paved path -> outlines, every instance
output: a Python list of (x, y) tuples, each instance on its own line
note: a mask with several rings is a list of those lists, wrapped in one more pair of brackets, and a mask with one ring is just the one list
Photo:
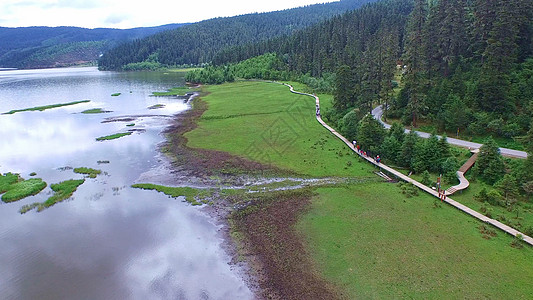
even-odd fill
[[(466, 141), (449, 137), (447, 137), (448, 143), (458, 146), (471, 149), (479, 149), (482, 145), (482, 144)], [(527, 152), (505, 148), (499, 148), (502, 155), (507, 157), (524, 159), (527, 158)], [(381, 105), (372, 110), (373, 117), (379, 121), (388, 129), (392, 126), (386, 123), (382, 120), (383, 112), (383, 106)], [(423, 138), (429, 138), (430, 134), (425, 132), (415, 131), (417, 134)], [(405, 130), (406, 133), (410, 132), (409, 128)], [(440, 136), (437, 137), (441, 138)]]
[[(316, 116), (318, 122), (345, 143), (348, 147), (362, 158), (402, 180), (411, 183), (429, 194), (441, 199), (441, 195), (436, 191), (397, 171), (381, 163), (377, 163), (374, 159), (363, 155), (356, 150), (351, 142), (324, 122), (318, 113)], [(446, 196), (443, 201), (472, 216), (484, 222), (492, 225), (513, 236), (522, 235), (524, 242), (525, 242), (533, 246), (533, 238), (530, 237), (496, 220), (489, 218), (478, 212), (473, 210), (466, 206)], [(294, 89), (291, 85), (282, 83), (289, 88), (291, 92), (297, 94), (309, 96), (315, 98), (317, 108), (320, 108), (320, 100), (318, 96), (300, 92), (294, 91)]]

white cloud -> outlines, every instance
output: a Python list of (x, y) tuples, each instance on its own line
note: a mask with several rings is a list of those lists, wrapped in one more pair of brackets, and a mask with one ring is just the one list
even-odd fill
[(252, 1), (231, 0), (223, 1), (206, 0), (186, 1), (150, 0), (152, 1), (126, 0), (105, 1), (101, 0), (42, 0), (38, 1), (2, 0), (0, 4), (0, 26), (11, 27), (34, 26), (75, 26), (92, 28), (99, 27), (105, 27), (128, 28), (146, 26), (154, 26), (172, 23), (178, 23), (195, 22), (209, 18), (231, 16), (249, 13), (279, 10), (306, 5), (334, 1), (328, 0), (286, 0)]

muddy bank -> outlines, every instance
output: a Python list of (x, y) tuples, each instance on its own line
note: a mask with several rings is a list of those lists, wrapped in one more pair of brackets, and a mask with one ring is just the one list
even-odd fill
[(300, 190), (266, 193), (255, 198), (247, 207), (233, 211), (228, 219), (232, 225), (232, 234), (238, 244), (237, 258), (245, 259), (249, 263), (251, 279), (249, 279), (259, 298), (266, 299), (342, 299), (342, 295), (336, 291), (334, 286), (324, 280), (316, 272), (309, 255), (306, 251), (304, 238), (294, 229), (300, 215), (306, 212), (310, 205), (313, 193), (310, 188), (300, 189)]
[[(245, 274), (241, 274), (259, 299), (337, 299), (341, 298), (334, 288), (317, 274), (308, 255), (305, 250), (304, 241), (294, 228), (299, 216), (309, 207), (312, 195), (311, 187), (293, 190), (260, 192), (220, 196), (213, 206), (204, 206), (204, 210), (223, 226), (220, 233), (226, 241), (224, 247), (233, 260)], [(260, 181), (266, 177), (298, 177), (297, 174), (255, 162), (220, 151), (189, 148), (184, 134), (196, 128), (198, 120), (208, 108), (207, 103), (198, 98), (192, 102), (192, 109), (176, 117), (166, 131), (167, 141), (160, 149), (171, 159), (170, 169), (175, 184), (184, 184), (212, 186), (216, 184), (245, 185), (251, 181)]]

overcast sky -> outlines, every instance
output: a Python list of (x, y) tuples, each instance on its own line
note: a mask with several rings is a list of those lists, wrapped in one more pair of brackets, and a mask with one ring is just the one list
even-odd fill
[(73, 26), (91, 28), (101, 27), (126, 28), (162, 25), (172, 23), (185, 23), (198, 21), (216, 17), (232, 16), (249, 13), (279, 10), (312, 4), (330, 2), (336, 2), (332, 0), (266, 0), (262, 1), (250, 0), (141, 0), (0, 0), (0, 26), (7, 27), (48, 26)]

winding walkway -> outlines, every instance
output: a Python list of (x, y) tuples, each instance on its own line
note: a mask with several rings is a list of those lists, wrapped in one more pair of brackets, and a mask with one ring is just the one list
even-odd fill
[[(353, 151), (361, 157), (374, 165), (404, 181), (411, 183), (431, 195), (440, 199), (441, 199), (441, 195), (436, 191), (429, 187), (424, 185), (409, 177), (381, 163), (378, 163), (372, 158), (362, 155), (356, 150), (351, 142), (324, 122), (318, 113), (316, 116), (318, 122), (341, 140)], [(524, 242), (525, 242), (533, 246), (533, 238), (530, 237), (496, 220), (489, 218), (482, 214), (446, 196), (443, 201), (472, 216), (484, 222), (492, 225), (513, 236), (522, 235)], [(315, 99), (317, 108), (320, 108), (320, 100), (318, 96), (296, 91), (294, 89), (291, 85), (283, 83), (273, 82), (275, 83), (282, 84), (290, 88), (291, 93), (313, 97)]]
[[(458, 146), (471, 149), (479, 149), (482, 145), (482, 144), (466, 141), (449, 137), (447, 137), (448, 143)], [(516, 158), (527, 159), (527, 152), (512, 149), (504, 148), (499, 148), (502, 155), (507, 157)], [(386, 123), (382, 120), (383, 112), (383, 105), (379, 105), (379, 106), (372, 110), (373, 117), (383, 124), (388, 130), (391, 126), (390, 124)], [(429, 138), (430, 134), (425, 132), (415, 131), (420, 137), (425, 138)], [(409, 129), (405, 129), (406, 134), (410, 132)], [(439, 139), (442, 137), (438, 135)]]
[(460, 182), (458, 185), (453, 186), (446, 190), (446, 195), (448, 196), (453, 194), (458, 191), (464, 190), (464, 189), (468, 188), (469, 184), (469, 181), (465, 178), (464, 173), (465, 173), (473, 166), (477, 159), (479, 155), (479, 149), (477, 149), (473, 151), (474, 153), (456, 173), (456, 175)]

